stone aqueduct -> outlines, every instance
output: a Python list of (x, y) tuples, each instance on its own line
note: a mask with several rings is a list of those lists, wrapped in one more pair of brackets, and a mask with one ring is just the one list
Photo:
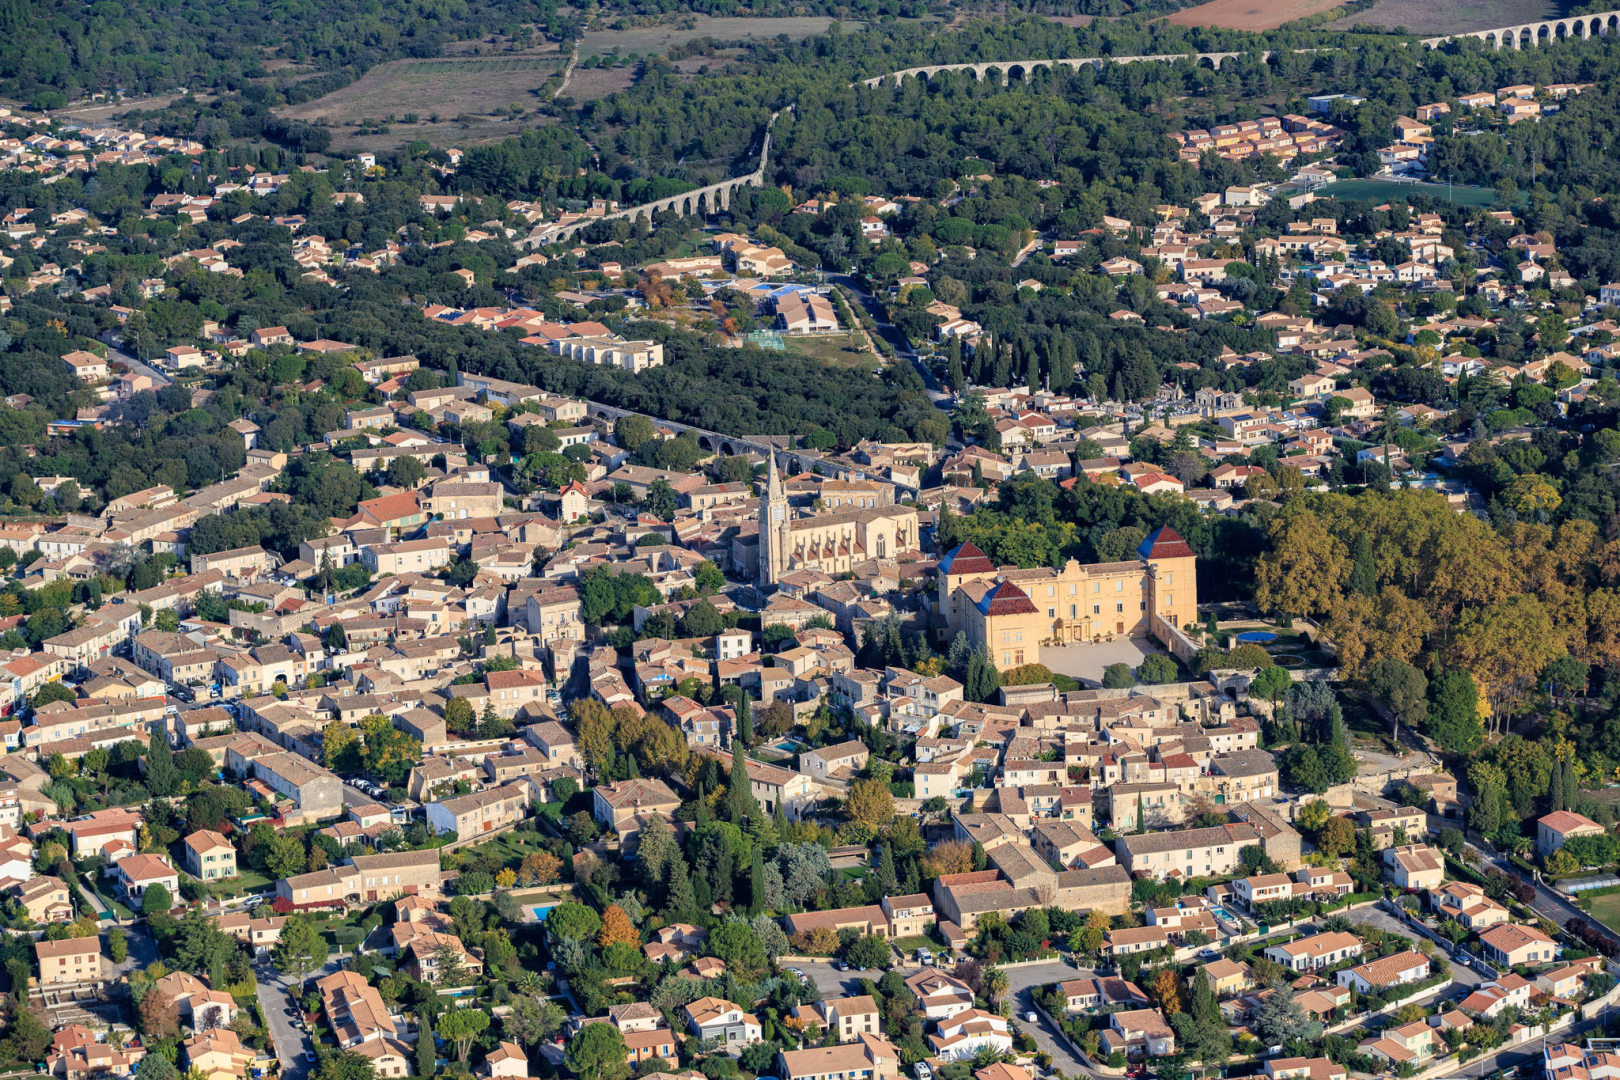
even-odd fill
[[(1189, 60), (1219, 70), (1224, 60), (1252, 54), (1244, 52), (1214, 52), (1210, 53), (1039, 59), (932, 65), (910, 68), (862, 80), (864, 86), (875, 89), (891, 81), (898, 88), (908, 76), (927, 82), (946, 72), (971, 72), (977, 81), (1011, 82), (1015, 78), (1029, 79), (1038, 69), (1064, 67), (1076, 70), (1087, 65), (1121, 64)], [(682, 216), (708, 214), (729, 208), (732, 195), (743, 186), (762, 187), (771, 144), (771, 128), (780, 114), (778, 110), (767, 125), (755, 172), (677, 195), (575, 223), (558, 231), (549, 243), (565, 243), (586, 227), (601, 221), (651, 219), (655, 212), (679, 211)], [(1472, 38), (1496, 48), (1528, 48), (1574, 38), (1583, 40), (1620, 34), (1620, 10), (1610, 11), (1423, 39), (1418, 43), (1431, 50), (1447, 43)], [(1275, 53), (1269, 49), (1259, 54), (1261, 61), (1270, 61)]]
[[(1038, 68), (1066, 67), (1077, 70), (1086, 65), (1101, 66), (1107, 63), (1125, 64), (1147, 62), (1170, 62), (1191, 59), (1196, 63), (1208, 62), (1217, 71), (1224, 60), (1249, 54), (1242, 52), (1213, 53), (1044, 59), (934, 65), (912, 68), (863, 80), (865, 86), (875, 88), (891, 80), (898, 87), (906, 77), (915, 77), (927, 81), (945, 72), (970, 72), (981, 82), (994, 73), (993, 81), (1009, 81), (1016, 76), (1028, 79)], [(1267, 62), (1275, 54), (1268, 50), (1259, 55)]]
[(764, 175), (771, 144), (771, 128), (780, 114), (779, 110), (772, 115), (765, 132), (756, 170), (744, 176), (731, 178), (709, 186), (685, 192), (663, 199), (580, 221), (559, 230), (548, 243), (564, 243), (585, 228), (598, 222), (624, 219), (633, 222), (644, 216), (650, 223), (655, 212), (678, 211), (682, 217), (693, 215), (704, 216), (729, 208), (731, 198), (736, 191), (744, 186), (761, 187), (764, 183)]
[(1572, 38), (1587, 39), (1600, 36), (1610, 36), (1620, 32), (1620, 10), (1536, 21), (1525, 24), (1424, 39), (1419, 43), (1428, 48), (1435, 48), (1448, 42), (1472, 38), (1486, 43), (1495, 48), (1527, 48)]

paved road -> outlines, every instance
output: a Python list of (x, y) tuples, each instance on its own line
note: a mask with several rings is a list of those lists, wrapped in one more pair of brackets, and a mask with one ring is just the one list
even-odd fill
[[(1620, 942), (1620, 934), (1583, 911), (1562, 894), (1543, 883), (1538, 876), (1535, 882), (1535, 896), (1529, 906), (1537, 913), (1548, 919), (1561, 929), (1570, 918), (1579, 918), (1613, 940)], [(1478, 854), (1480, 867), (1492, 866), (1516, 880), (1522, 879), (1524, 872), (1509, 862), (1506, 856), (1498, 856), (1495, 851), (1478, 833), (1470, 829), (1465, 835), (1468, 846)]]
[(1011, 268), (1019, 268), (1031, 254), (1040, 249), (1043, 240), (1038, 236), (1024, 246), (1010, 263)]
[[(1422, 935), (1415, 929), (1380, 907), (1362, 908), (1346, 914), (1353, 923), (1364, 923), (1404, 937), (1422, 940)], [(1488, 980), (1471, 968), (1452, 961), (1446, 953), (1440, 951), (1436, 956), (1449, 964), (1455, 987), (1466, 987), (1466, 991), (1456, 992), (1454, 996), (1462, 997), (1473, 988)]]
[[(307, 1033), (298, 1027), (289, 1011), (299, 1010), (293, 996), (295, 988), (267, 962), (258, 965), (256, 993), (277, 1055), (282, 1064), (280, 1075), (281, 1080), (307, 1080), (311, 1070), (305, 1054), (314, 1047)], [(339, 970), (340, 963), (333, 959), (320, 971), (311, 974), (310, 982)]]
[(823, 276), (829, 283), (841, 286), (854, 296), (876, 325), (879, 332), (896, 351), (897, 355), (908, 358), (923, 380), (930, 398), (937, 407), (943, 407), (942, 403), (950, 400), (952, 395), (943, 389), (938, 380), (912, 348), (902, 333), (887, 320), (887, 313), (877, 298), (863, 291), (850, 275), (829, 273)]
[(160, 388), (171, 383), (172, 379), (165, 373), (122, 351), (118, 344), (118, 340), (109, 334), (98, 339), (109, 346), (108, 361), (123, 362), (134, 374), (144, 374), (154, 379)]

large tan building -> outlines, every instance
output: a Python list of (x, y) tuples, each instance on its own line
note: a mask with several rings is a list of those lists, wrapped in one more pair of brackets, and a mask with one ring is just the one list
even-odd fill
[(102, 967), (100, 937), (94, 937), (35, 942), (35, 948), (40, 970), (39, 982), (41, 986), (74, 984), (99, 981), (102, 977)]
[(1098, 640), (1120, 636), (1164, 635), (1161, 626), (1179, 627), (1197, 623), (1196, 557), (1191, 547), (1166, 525), (1146, 538), (1132, 561), (1083, 565), (1072, 559), (1061, 570), (998, 568), (974, 544), (961, 544), (941, 561), (935, 612), (940, 639), (945, 642), (962, 632), (1001, 669), (1041, 662), (1041, 647)]

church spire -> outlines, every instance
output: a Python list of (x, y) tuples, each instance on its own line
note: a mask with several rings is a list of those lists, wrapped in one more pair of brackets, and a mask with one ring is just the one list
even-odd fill
[(773, 500), (781, 494), (781, 485), (778, 471), (776, 454), (773, 447), (769, 456), (769, 468), (767, 490), (767, 498)]

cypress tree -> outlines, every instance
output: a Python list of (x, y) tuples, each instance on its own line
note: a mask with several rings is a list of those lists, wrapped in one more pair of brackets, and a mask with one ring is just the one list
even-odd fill
[(432, 1077), (436, 1070), (436, 1056), (434, 1038), (430, 1022), (424, 1017), (420, 1027), (415, 1056), (416, 1074), (421, 1077)]
[(751, 788), (741, 747), (736, 747), (733, 752), (731, 772), (727, 792), (727, 805), (729, 820), (739, 826), (751, 819), (757, 819), (760, 815), (760, 809), (751, 792)]
[(885, 844), (882, 850), (876, 876), (879, 885), (885, 895), (892, 895), (898, 883), (898, 879), (891, 845)]
[(176, 791), (179, 781), (178, 771), (173, 763), (172, 749), (164, 732), (154, 730), (149, 740), (146, 781), (149, 792), (155, 797), (167, 797)]
[(695, 893), (685, 858), (677, 851), (670, 861), (668, 870), (667, 913), (672, 917), (681, 917), (692, 913), (696, 905)]
[(754, 739), (754, 733), (751, 712), (751, 699), (745, 690), (739, 701), (737, 712), (737, 723), (739, 738), (744, 747), (752, 746)]
[(976, 872), (984, 870), (987, 865), (987, 854), (983, 846), (980, 842), (975, 841), (973, 845), (972, 857), (973, 861), (973, 870)]
[(1353, 566), (1348, 584), (1351, 591), (1370, 598), (1376, 596), (1377, 589), (1376, 574), (1371, 544), (1365, 532), (1357, 534), (1352, 550)]
[(759, 845), (754, 846), (750, 878), (750, 886), (751, 910), (753, 914), (759, 914), (763, 909), (763, 904), (765, 888), (764, 867), (762, 851)]

